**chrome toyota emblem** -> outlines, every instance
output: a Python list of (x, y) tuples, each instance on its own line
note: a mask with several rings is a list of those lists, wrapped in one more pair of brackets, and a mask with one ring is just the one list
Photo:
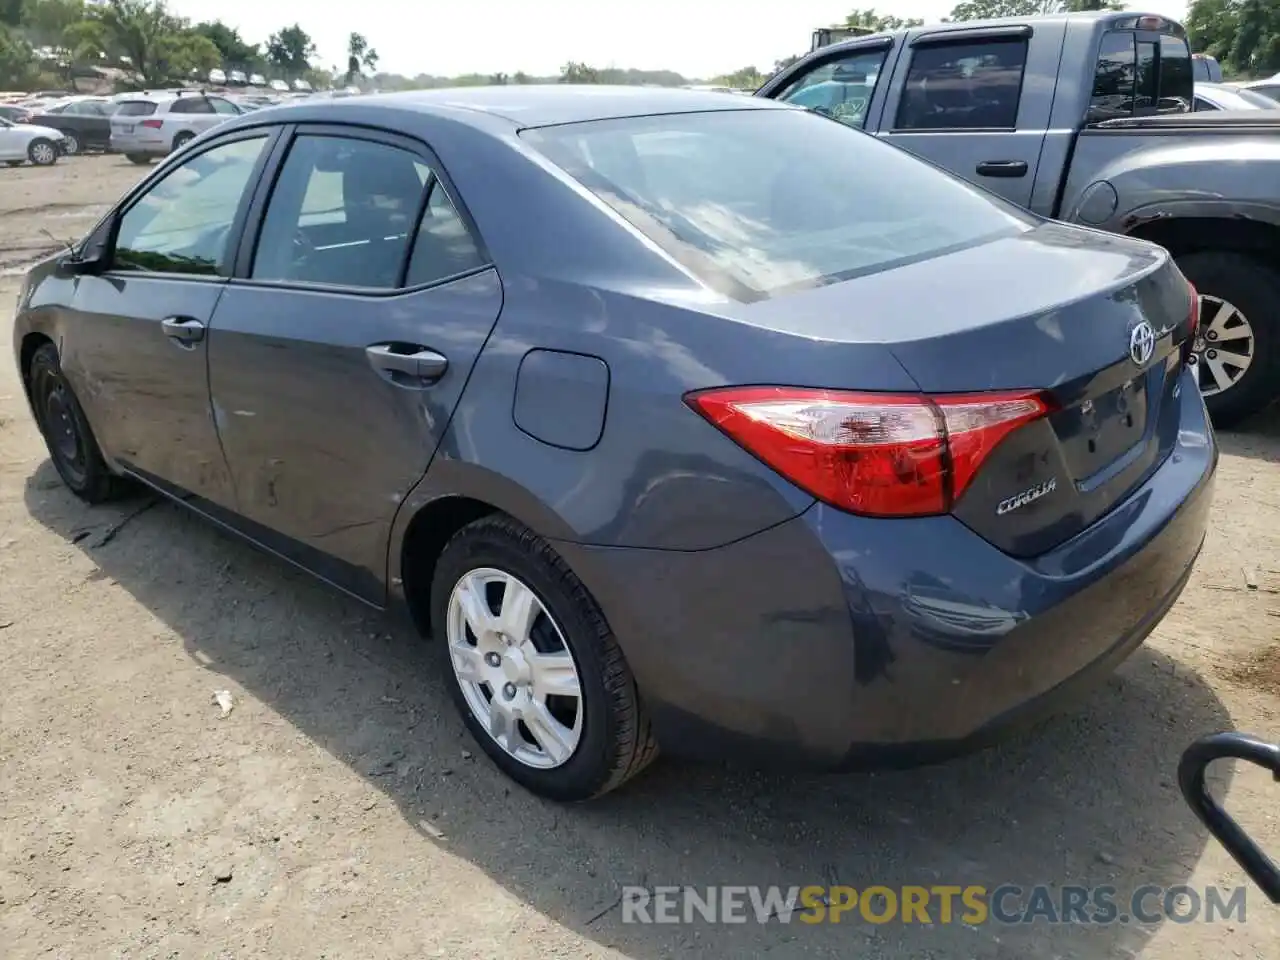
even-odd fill
[(1130, 335), (1129, 348), (1130, 356), (1134, 363), (1140, 367), (1145, 365), (1151, 358), (1154, 352), (1156, 337), (1155, 332), (1150, 323), (1144, 320), (1134, 327)]

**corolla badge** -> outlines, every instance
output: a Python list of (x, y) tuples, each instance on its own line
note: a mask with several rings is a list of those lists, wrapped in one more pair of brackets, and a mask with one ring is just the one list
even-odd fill
[(1144, 320), (1135, 325), (1130, 334), (1129, 345), (1130, 357), (1137, 366), (1143, 366), (1150, 360), (1154, 352), (1156, 338), (1156, 334), (1150, 323)]
[(997, 507), (996, 515), (1003, 515), (1023, 507), (1053, 492), (1056, 488), (1056, 478), (1050, 478), (1049, 480), (1023, 491), (1000, 502)]

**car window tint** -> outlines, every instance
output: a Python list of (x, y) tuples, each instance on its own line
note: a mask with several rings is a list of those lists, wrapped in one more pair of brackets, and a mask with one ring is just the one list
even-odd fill
[(228, 265), (230, 230), (247, 184), (267, 140), (263, 136), (222, 145), (197, 155), (167, 174), (124, 214), (118, 232), (113, 265), (120, 269), (213, 275)]
[(255, 255), (252, 276), (260, 280), (293, 281), (390, 290), (397, 285), (425, 188), (413, 153), (374, 141), (315, 135), (298, 136), (290, 150), (269, 201)]
[(118, 117), (141, 116), (148, 116), (155, 113), (157, 105), (153, 102), (145, 101), (125, 101), (119, 105), (114, 115)]
[(1088, 122), (1093, 123), (1132, 115), (1136, 72), (1136, 50), (1134, 34), (1126, 32), (1112, 32), (1103, 35), (1095, 74), (1092, 98), (1087, 118)]
[(1134, 98), (1134, 113), (1139, 114), (1149, 114), (1157, 111), (1158, 85), (1156, 50), (1156, 43), (1140, 40), (1137, 44), (1136, 65), (1136, 80)]
[(1202, 112), (1215, 111), (1219, 109), (1218, 107), (1201, 97), (1194, 97), (1194, 110), (1197, 112)]
[(988, 41), (923, 47), (914, 52), (899, 106), (895, 128), (899, 130), (919, 130), (1015, 128), (1027, 47), (1026, 40)]
[(235, 105), (228, 101), (218, 98), (210, 98), (209, 102), (211, 103), (215, 113), (225, 115), (239, 115), (240, 111)]
[(1159, 95), (1161, 99), (1180, 104), (1180, 109), (1175, 110), (1172, 106), (1160, 112), (1187, 112), (1195, 91), (1189, 49), (1185, 39), (1167, 35), (1161, 35), (1159, 47)]
[(205, 98), (183, 98), (175, 101), (170, 108), (170, 113), (179, 114), (210, 114), (214, 112), (210, 103)]
[(867, 109), (888, 50), (856, 52), (821, 65), (794, 81), (776, 99), (808, 108), (832, 117), (850, 126), (861, 128), (865, 123)]
[(711, 287), (746, 301), (863, 275), (1032, 229), (1031, 216), (879, 139), (804, 111), (749, 109), (584, 122), (524, 130), (520, 135)]
[(439, 181), (435, 180), (432, 184), (426, 207), (415, 239), (406, 281), (407, 286), (429, 283), (479, 267), (485, 263), (470, 232)]

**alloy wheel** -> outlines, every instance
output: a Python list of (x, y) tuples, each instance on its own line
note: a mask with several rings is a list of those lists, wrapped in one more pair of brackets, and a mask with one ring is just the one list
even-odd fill
[(56, 156), (56, 152), (53, 144), (43, 143), (38, 143), (32, 149), (31, 154), (31, 158), (37, 165), (49, 165), (55, 162)]
[(1253, 329), (1244, 314), (1229, 301), (1209, 294), (1201, 294), (1200, 299), (1201, 324), (1192, 346), (1192, 354), (1202, 394), (1207, 397), (1229, 390), (1244, 377), (1253, 360), (1255, 343)]
[(515, 576), (494, 568), (476, 568), (463, 575), (452, 589), (448, 603), (446, 629), (451, 664), (469, 709), (499, 747), (518, 762), (535, 769), (551, 769), (563, 765), (574, 755), (582, 737), (583, 711), (582, 687), (577, 664), (559, 626), (533, 590)]
[(70, 156), (77, 155), (80, 151), (80, 143), (77, 137), (71, 134), (64, 134), (64, 145), (65, 153)]

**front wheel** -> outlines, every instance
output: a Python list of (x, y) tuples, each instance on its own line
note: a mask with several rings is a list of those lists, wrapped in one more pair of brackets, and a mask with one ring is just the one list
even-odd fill
[(28, 150), (28, 158), (33, 165), (42, 166), (49, 166), (56, 163), (58, 155), (58, 149), (52, 141), (44, 138), (38, 138), (30, 143)]
[(141, 154), (126, 154), (126, 158), (132, 163), (138, 165), (149, 165), (151, 162), (151, 157)]
[(32, 357), (27, 373), (30, 394), (37, 422), (56, 470), (68, 488), (81, 499), (94, 504), (117, 498), (127, 487), (123, 480), (111, 473), (81, 407), (61, 369), (57, 348), (51, 342), (38, 347)]
[(1179, 268), (1200, 294), (1200, 325), (1192, 351), (1205, 404), (1216, 427), (1227, 429), (1268, 405), (1280, 392), (1280, 332), (1275, 328), (1280, 319), (1280, 271), (1248, 255), (1233, 251), (1204, 251), (1177, 258)]
[(658, 753), (634, 680), (618, 645), (595, 600), (549, 544), (509, 518), (492, 515), (466, 526), (449, 541), (438, 561), (430, 592), (434, 642), (448, 667), (450, 691), (472, 735), (500, 769), (532, 792), (557, 801), (581, 801), (609, 792), (642, 770)]

